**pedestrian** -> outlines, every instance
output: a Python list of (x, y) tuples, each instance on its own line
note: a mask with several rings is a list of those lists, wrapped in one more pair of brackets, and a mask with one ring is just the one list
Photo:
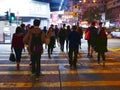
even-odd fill
[(76, 26), (72, 26), (72, 30), (73, 31), (69, 32), (68, 36), (69, 48), (68, 57), (69, 55), (69, 60), (70, 68), (74, 67), (74, 68), (78, 67), (75, 65), (77, 64), (77, 60), (78, 50), (80, 37), (79, 32), (76, 31), (77, 27)]
[(32, 29), (28, 30), (28, 32), (24, 38), (24, 43), (28, 43), (29, 47), (29, 51), (32, 63), (32, 76), (34, 76), (39, 77), (41, 73), (41, 56), (43, 52), (43, 43), (45, 43), (45, 33), (39, 28), (40, 24), (40, 20), (39, 19), (35, 19), (33, 22), (33, 26), (34, 26)]
[[(20, 26), (22, 30), (22, 32), (24, 33), (24, 37), (25, 36), (27, 32), (26, 33), (25, 24), (23, 22)], [(24, 53), (25, 51), (25, 45), (24, 47)]]
[(70, 25), (67, 25), (66, 34), (66, 51), (68, 51), (68, 35), (71, 30), (71, 29)]
[(58, 34), (59, 30), (58, 25), (55, 25), (54, 32), (55, 30), (55, 41), (57, 45), (58, 43)]
[(99, 25), (98, 33), (97, 34), (96, 47), (96, 52), (98, 52), (97, 58), (98, 62), (99, 65), (100, 63), (100, 57), (102, 57), (103, 65), (104, 67), (105, 65), (105, 52), (107, 52), (107, 35), (104, 27), (102, 27), (102, 22), (100, 22)]
[(53, 28), (51, 27), (50, 27), (47, 33), (47, 38), (51, 39), (50, 40), (50, 43), (48, 45), (48, 57), (51, 58), (51, 55), (53, 51), (53, 49), (55, 45), (55, 32)]
[(87, 40), (88, 46), (88, 52), (87, 57), (93, 58), (91, 57), (93, 57), (92, 53), (93, 55), (95, 45), (96, 43), (97, 32), (97, 28), (95, 27), (96, 23), (97, 22), (92, 22), (91, 26), (89, 27), (88, 27), (87, 31), (90, 31), (90, 37), (88, 41)]
[(81, 28), (78, 24), (77, 26), (77, 30), (79, 33), (80, 37), (79, 44), (81, 50), (81, 40), (83, 37), (83, 33), (82, 26)]
[(17, 66), (16, 64), (16, 67), (18, 71), (20, 69), (19, 65), (21, 61), (22, 49), (23, 51), (24, 45), (23, 40), (24, 36), (24, 32), (23, 34), (21, 27), (18, 26), (16, 29), (16, 31), (13, 35), (12, 40), (11, 49), (13, 52), (13, 48), (15, 53), (16, 59)]
[[(48, 31), (46, 26), (43, 27), (43, 31), (45, 34), (46, 39), (47, 37), (47, 31)], [(47, 45), (45, 43), (45, 49), (47, 49)]]
[(63, 53), (64, 51), (64, 46), (66, 38), (66, 24), (63, 24), (63, 26), (60, 30), (58, 34), (60, 44), (60, 48)]

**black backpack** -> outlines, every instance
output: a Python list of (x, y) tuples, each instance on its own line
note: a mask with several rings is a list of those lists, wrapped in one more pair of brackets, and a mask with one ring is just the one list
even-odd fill
[(42, 44), (41, 35), (42, 32), (41, 32), (37, 34), (36, 33), (32, 33), (31, 43), (30, 48), (30, 52), (31, 50), (32, 54), (41, 54), (43, 50)]

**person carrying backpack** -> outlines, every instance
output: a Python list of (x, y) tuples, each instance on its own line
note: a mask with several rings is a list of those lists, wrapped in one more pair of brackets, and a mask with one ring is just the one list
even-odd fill
[(41, 57), (41, 56), (43, 52), (43, 43), (45, 43), (45, 33), (43, 32), (42, 31), (39, 27), (40, 23), (40, 20), (35, 19), (33, 22), (34, 27), (30, 30), (28, 32), (24, 38), (23, 41), (24, 43), (29, 45), (29, 51), (32, 63), (32, 75), (38, 77), (39, 77), (41, 69), (40, 63), (41, 65), (41, 59), (40, 61)]

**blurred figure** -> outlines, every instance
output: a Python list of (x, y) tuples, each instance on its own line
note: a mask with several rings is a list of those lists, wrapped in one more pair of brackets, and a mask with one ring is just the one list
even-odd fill
[(60, 44), (60, 48), (63, 53), (64, 51), (64, 46), (66, 38), (66, 28), (65, 30), (66, 24), (63, 24), (63, 26), (60, 30), (58, 34)]
[(22, 50), (24, 47), (23, 39), (24, 37), (24, 33), (22, 31), (21, 27), (17, 27), (16, 30), (17, 31), (13, 34), (12, 41), (11, 49), (13, 52), (13, 48), (16, 56), (16, 61), (17, 65), (16, 66), (18, 71), (19, 69), (19, 65), (21, 61)]
[[(48, 27), (44, 26), (43, 31), (45, 33), (45, 37), (47, 37), (47, 28)], [(45, 48), (46, 50), (47, 46), (45, 43)]]
[(76, 30), (77, 28), (78, 27), (74, 26), (73, 25), (72, 30), (68, 35), (69, 47), (68, 57), (69, 55), (69, 60), (70, 68), (74, 67), (75, 68), (76, 68), (77, 60), (78, 51), (80, 36), (79, 34)]
[(68, 25), (66, 31), (66, 49), (68, 52), (68, 35), (71, 30), (70, 25)]
[(78, 24), (77, 26), (77, 30), (79, 33), (80, 37), (79, 44), (81, 50), (81, 39), (83, 38), (83, 34), (82, 27), (81, 28)]
[(25, 36), (27, 32), (25, 28), (27, 28), (24, 26), (26, 25), (22, 23), (20, 26), (21, 26), (22, 31), (24, 34)]
[(55, 25), (55, 30), (54, 28), (55, 32), (55, 39), (57, 40), (55, 40), (57, 44), (58, 42), (58, 35), (59, 29), (57, 25)]
[[(41, 73), (41, 56), (43, 52), (43, 43), (45, 43), (45, 33), (43, 33), (43, 31), (39, 28), (40, 22), (41, 21), (37, 19), (36, 18), (33, 22), (34, 27), (32, 29), (28, 30), (28, 32), (24, 38), (24, 43), (29, 45), (30, 48), (29, 49), (30, 56), (32, 61), (32, 76), (34, 76), (39, 77), (39, 76)], [(40, 39), (38, 39), (34, 40), (33, 37), (34, 35), (34, 37), (39, 36), (40, 34)], [(40, 53), (35, 53), (34, 49), (35, 51), (37, 47), (36, 48), (36, 44), (38, 47), (37, 52), (38, 52)], [(34, 41), (38, 40), (37, 41), (37, 42)], [(39, 43), (39, 47), (38, 45)]]
[(87, 28), (89, 29), (87, 30), (90, 30), (90, 39), (88, 41), (88, 52), (87, 57), (93, 58), (91, 57), (93, 57), (92, 53), (93, 54), (95, 43), (96, 45), (97, 32), (97, 28), (95, 26), (96, 22), (92, 22), (91, 26)]
[(47, 33), (47, 38), (50, 38), (50, 43), (48, 45), (48, 57), (51, 58), (51, 54), (52, 54), (55, 43), (55, 32), (52, 27), (50, 27)]
[(47, 31), (47, 27), (45, 25), (43, 29), (43, 30), (46, 36)]
[(99, 25), (98, 33), (97, 34), (96, 47), (96, 52), (98, 52), (97, 61), (98, 59), (98, 64), (100, 64), (100, 56), (102, 56), (103, 66), (105, 66), (105, 52), (107, 52), (107, 35), (104, 27), (102, 27), (102, 22), (100, 22)]
[[(25, 24), (22, 23), (20, 26), (21, 26), (22, 31), (24, 35), (25, 36), (27, 32), (26, 33)], [(24, 47), (24, 53), (25, 51), (25, 45)]]

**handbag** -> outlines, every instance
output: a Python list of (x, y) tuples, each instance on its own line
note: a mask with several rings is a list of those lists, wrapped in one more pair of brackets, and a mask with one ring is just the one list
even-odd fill
[(88, 30), (87, 32), (86, 30), (85, 36), (85, 40), (89, 40), (90, 38), (90, 30)]
[(45, 44), (48, 45), (50, 42), (50, 38), (46, 38), (45, 40)]
[(15, 62), (16, 60), (15, 54), (12, 52), (11, 51), (9, 58), (10, 61)]

